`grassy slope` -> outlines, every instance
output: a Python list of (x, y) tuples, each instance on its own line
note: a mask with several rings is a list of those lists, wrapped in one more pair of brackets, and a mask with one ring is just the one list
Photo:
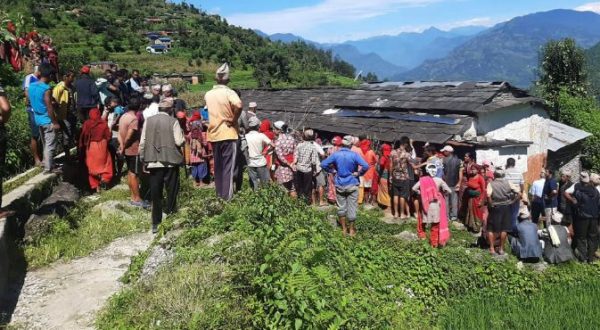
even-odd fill
[[(345, 239), (322, 220), (336, 211), (320, 212), (293, 204), (280, 194), (267, 190), (256, 196), (246, 193), (224, 206), (205, 193), (192, 193), (184, 203), (189, 210), (173, 218), (175, 222), (183, 223), (184, 234), (169, 244), (177, 254), (175, 262), (149, 282), (135, 282), (146, 254), (136, 258), (126, 279), (134, 284), (114, 297), (99, 317), (96, 325), (101, 329), (124, 328), (278, 328), (414, 328), (461, 328), (463, 315), (480, 306), (481, 301), (464, 298), (490, 294), (499, 297), (490, 307), (512, 302), (513, 306), (504, 310), (513, 321), (509, 325), (519, 327), (530, 325), (530, 315), (554, 310), (552, 305), (573, 304), (573, 309), (584, 308), (591, 313), (582, 318), (576, 314), (561, 321), (563, 326), (584, 326), (599, 312), (590, 310), (588, 297), (573, 299), (567, 295), (543, 296), (547, 290), (554, 290), (568, 283), (576, 283), (568, 289), (584, 293), (587, 287), (583, 280), (600, 275), (599, 264), (588, 266), (575, 263), (552, 268), (541, 274), (527, 268), (519, 270), (513, 257), (507, 262), (494, 261), (485, 251), (467, 248), (474, 239), (465, 232), (454, 232), (449, 246), (442, 250), (431, 249), (425, 242), (405, 242), (391, 237), (405, 230), (414, 231), (414, 224), (392, 225), (381, 223), (379, 212), (361, 211), (359, 218), (359, 236), (354, 239)], [(485, 308), (480, 310), (478, 316), (486, 323)], [(493, 315), (492, 321), (502, 316), (500, 312)]]

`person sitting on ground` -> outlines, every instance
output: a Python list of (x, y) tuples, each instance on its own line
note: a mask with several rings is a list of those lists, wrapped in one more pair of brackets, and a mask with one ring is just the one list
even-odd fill
[(142, 173), (141, 164), (139, 157), (139, 145), (140, 135), (137, 112), (141, 109), (139, 97), (131, 97), (128, 104), (127, 112), (120, 117), (118, 125), (118, 141), (119, 145), (117, 154), (124, 155), (128, 170), (128, 184), (131, 194), (131, 199), (130, 203), (135, 206), (147, 208), (150, 205), (141, 199), (139, 178)]
[(152, 232), (157, 234), (158, 228), (163, 219), (163, 190), (166, 185), (167, 195), (167, 201), (165, 211), (167, 215), (174, 213), (176, 210), (180, 184), (179, 181), (179, 167), (184, 163), (184, 156), (181, 149), (185, 142), (185, 137), (180, 125), (177, 120), (170, 115), (173, 110), (173, 99), (167, 98), (162, 100), (159, 106), (159, 114), (148, 118), (142, 130), (139, 148), (140, 155), (150, 174), (150, 184), (152, 204)]
[(297, 147), (294, 154), (294, 159), (292, 166), (295, 172), (295, 185), (298, 196), (304, 200), (307, 204), (311, 205), (313, 200), (312, 198), (313, 184), (313, 177), (321, 171), (319, 153), (314, 144), (315, 134), (311, 128), (304, 131), (303, 140)]
[(543, 191), (544, 189), (546, 178), (546, 171), (542, 170), (540, 174), (540, 178), (538, 180), (534, 181), (530, 188), (529, 193), (530, 197), (529, 198), (531, 205), (531, 211), (532, 221), (536, 224), (538, 223), (540, 216), (545, 216), (544, 209)]
[(41, 76), (39, 81), (30, 85), (28, 93), (34, 115), (35, 123), (40, 129), (40, 135), (43, 143), (43, 153), (44, 171), (47, 173), (53, 172), (60, 173), (59, 169), (55, 168), (55, 163), (54, 159), (56, 146), (56, 135), (61, 129), (54, 107), (52, 100), (51, 88), (49, 84), (54, 75), (53, 67), (48, 64), (44, 64), (40, 66)]
[(353, 136), (345, 136), (342, 141), (342, 148), (325, 159), (320, 165), (322, 169), (329, 173), (335, 173), (336, 201), (337, 201), (339, 222), (342, 228), (343, 235), (349, 234), (351, 236), (356, 236), (356, 228), (355, 223), (357, 218), (359, 177), (369, 169), (369, 166), (360, 155), (350, 150), (353, 143)]
[(199, 111), (194, 111), (188, 125), (189, 127), (187, 137), (190, 150), (189, 164), (191, 167), (191, 172), (192, 178), (196, 187), (202, 187), (208, 175), (208, 163), (209, 151), (203, 122)]
[[(11, 114), (11, 106), (9, 101), (4, 90), (0, 84), (0, 167), (4, 167), (6, 159), (7, 143), (8, 138), (6, 128), (5, 126), (10, 118)], [(5, 218), (14, 214), (14, 212), (1, 208), (3, 191), (2, 186), (2, 172), (0, 172), (0, 219)]]
[(538, 232), (541, 240), (544, 258), (548, 263), (553, 264), (563, 263), (575, 259), (570, 242), (568, 229), (562, 222), (563, 218), (560, 213), (555, 213), (552, 217), (552, 223), (550, 227)]
[(532, 222), (530, 213), (526, 207), (522, 207), (519, 214), (519, 223), (517, 226), (518, 231), (516, 237), (511, 236), (510, 240), (512, 253), (518, 258), (522, 260), (535, 261), (539, 260), (542, 256), (542, 245), (538, 236), (538, 225)]
[(259, 119), (255, 116), (248, 118), (248, 131), (245, 136), (248, 148), (248, 162), (247, 166), (248, 170), (248, 174), (252, 184), (252, 188), (256, 191), (259, 187), (267, 185), (270, 181), (270, 174), (265, 154), (266, 148), (272, 145), (272, 141), (265, 134), (258, 132), (259, 127), (261, 124)]
[[(487, 194), (489, 214), (487, 224), (488, 239), (490, 246), (490, 253), (493, 255), (505, 255), (504, 247), (507, 237), (507, 233), (512, 231), (511, 210), (511, 205), (520, 199), (520, 195), (505, 178), (505, 171), (501, 168), (497, 168), (495, 172), (495, 179), (488, 184), (487, 189)], [(498, 237), (500, 241), (499, 247), (497, 244)]]
[(450, 238), (450, 232), (448, 226), (448, 220), (445, 195), (451, 193), (451, 189), (441, 178), (437, 177), (438, 169), (436, 165), (432, 164), (427, 164), (425, 173), (412, 188), (412, 191), (420, 196), (421, 211), (418, 215), (418, 221), (417, 230), (420, 238), (425, 238), (425, 225), (431, 224), (430, 243), (433, 248), (442, 247), (446, 245)]
[(102, 189), (105, 189), (112, 179), (113, 175), (113, 163), (111, 155), (108, 149), (109, 140), (111, 139), (111, 133), (106, 122), (102, 118), (98, 109), (91, 109), (89, 112), (89, 119), (85, 121), (81, 131), (79, 143), (80, 154), (84, 155), (86, 164), (88, 171), (88, 176), (90, 188), (98, 192)]
[(576, 210), (573, 223), (574, 235), (575, 256), (582, 262), (592, 262), (596, 259), (595, 254), (598, 248), (598, 238), (599, 234), (598, 225), (598, 221), (600, 210), (600, 193), (592, 183), (589, 172), (582, 172), (580, 175), (580, 182), (575, 184), (565, 192), (565, 195), (574, 206)]

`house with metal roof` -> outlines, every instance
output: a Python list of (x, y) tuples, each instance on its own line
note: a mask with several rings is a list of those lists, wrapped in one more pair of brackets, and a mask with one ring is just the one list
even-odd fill
[(159, 45), (164, 46), (168, 49), (170, 49), (172, 46), (172, 39), (168, 37), (160, 37), (154, 40), (154, 45)]
[[(558, 169), (567, 165), (577, 173), (579, 169), (572, 166), (579, 161), (579, 142), (588, 137), (589, 133), (552, 121), (542, 100), (505, 82), (388, 82), (375, 84), (366, 84), (354, 89), (338, 88), (287, 89), (277, 90), (242, 90), (242, 98), (247, 102), (258, 102), (259, 117), (274, 120), (285, 120), (293, 129), (313, 128), (325, 136), (336, 134), (366, 135), (375, 140), (391, 142), (403, 136), (407, 136), (418, 142), (418, 147), (428, 143), (439, 145), (448, 144), (453, 145), (459, 154), (469, 151), (475, 154), (479, 161), (488, 160), (499, 166), (504, 165), (509, 157), (517, 159), (517, 167), (525, 173), (529, 181), (536, 179), (542, 167), (549, 164)], [(563, 150), (569, 150), (558, 158)]]

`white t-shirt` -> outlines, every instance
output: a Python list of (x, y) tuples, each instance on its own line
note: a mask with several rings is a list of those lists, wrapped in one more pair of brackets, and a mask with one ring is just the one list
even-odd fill
[(143, 116), (145, 120), (159, 113), (159, 110), (158, 103), (152, 102), (143, 112)]
[(271, 140), (264, 134), (257, 131), (249, 131), (245, 136), (248, 147), (248, 154), (249, 160), (248, 167), (259, 167), (266, 166), (267, 162), (265, 157), (262, 153), (264, 149), (267, 145), (271, 144)]

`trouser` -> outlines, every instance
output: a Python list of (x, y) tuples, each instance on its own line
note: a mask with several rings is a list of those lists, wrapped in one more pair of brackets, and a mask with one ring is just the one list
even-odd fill
[(62, 142), (63, 148), (66, 156), (68, 159), (70, 150), (74, 146), (75, 136), (75, 123), (69, 118), (64, 120), (60, 120), (59, 123), (61, 127)]
[[(439, 223), (432, 223), (430, 231), (430, 245), (435, 248), (439, 246), (439, 235), (440, 227)], [(426, 238), (426, 224), (422, 220), (422, 213), (418, 211), (417, 218), (417, 234), (419, 238), (424, 239)]]
[(518, 223), (518, 218), (521, 200), (517, 200), (512, 204), (510, 206), (510, 210), (512, 229), (512, 233), (515, 235), (519, 234), (518, 233), (517, 225)]
[(452, 186), (451, 189), (452, 190), (450, 194), (446, 195), (446, 199), (448, 218), (452, 220), (453, 220), (457, 219), (458, 215), (458, 193)]
[(543, 202), (539, 201), (534, 201), (532, 202), (531, 211), (532, 220), (535, 224), (539, 224), (538, 223), (540, 216), (545, 216), (544, 207)]
[(243, 176), (244, 170), (247, 166), (248, 162), (247, 163), (248, 155), (247, 144), (245, 139), (238, 139), (236, 142), (236, 153), (234, 175), (233, 179), (235, 191), (241, 191), (243, 184)]
[(357, 216), (358, 202), (358, 193), (359, 189), (358, 186), (345, 186), (341, 187), (336, 187), (336, 201), (338, 208), (338, 217), (345, 217), (349, 223), (356, 221)]
[(5, 165), (7, 146), (7, 136), (6, 129), (4, 125), (5, 124), (0, 124), (0, 208), (2, 205), (2, 198), (3, 192), (2, 185), (5, 169)]
[(306, 172), (297, 171), (295, 174), (295, 179), (296, 191), (299, 198), (303, 199), (306, 203), (311, 204), (312, 200), (313, 181), (313, 177), (312, 172)]
[(39, 128), (44, 150), (43, 151), (43, 159), (44, 167), (45, 171), (51, 171), (54, 167), (54, 155), (56, 147), (57, 141), (56, 137), (56, 133), (51, 124), (47, 125), (41, 126)]
[(549, 228), (552, 223), (552, 215), (557, 212), (557, 208), (553, 207), (555, 208), (546, 208), (544, 209), (545, 219), (546, 228)]
[(252, 187), (255, 191), (256, 190), (261, 186), (267, 185), (270, 181), (270, 174), (269, 170), (266, 165), (261, 167), (247, 167), (250, 180), (252, 183)]
[(150, 173), (150, 183), (152, 206), (152, 224), (157, 225), (162, 222), (163, 204), (162, 206), (163, 198), (163, 190), (166, 186), (167, 196), (167, 201), (165, 211), (166, 214), (170, 214), (176, 211), (177, 196), (179, 192), (179, 166), (174, 167), (154, 168), (149, 169)]
[(227, 201), (232, 199), (233, 195), (233, 181), (236, 168), (236, 160), (238, 152), (238, 140), (226, 140), (224, 141), (213, 142), (214, 167), (215, 185), (217, 196)]
[(598, 227), (598, 218), (589, 218), (576, 216), (573, 223), (575, 246), (575, 254), (580, 261), (586, 261), (590, 262), (594, 260), (594, 255), (598, 248), (598, 240), (599, 236)]

